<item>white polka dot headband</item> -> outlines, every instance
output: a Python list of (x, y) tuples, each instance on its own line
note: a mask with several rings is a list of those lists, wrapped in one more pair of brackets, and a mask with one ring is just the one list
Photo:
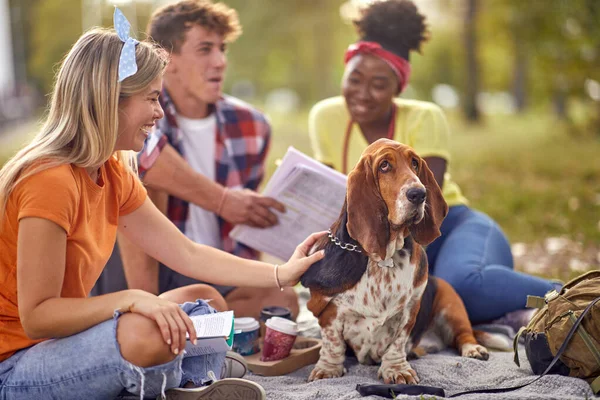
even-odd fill
[(135, 53), (135, 46), (140, 42), (129, 36), (130, 27), (131, 27), (129, 22), (121, 11), (115, 6), (114, 17), (114, 27), (120, 40), (124, 42), (124, 44), (119, 58), (118, 79), (119, 83), (128, 77), (134, 75), (137, 71), (137, 67)]

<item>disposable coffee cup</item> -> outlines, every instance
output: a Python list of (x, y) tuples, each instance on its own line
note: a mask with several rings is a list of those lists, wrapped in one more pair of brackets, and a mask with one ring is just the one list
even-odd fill
[(292, 321), (292, 316), (291, 311), (289, 308), (278, 306), (269, 306), (265, 307), (261, 310), (260, 317), (260, 336), (263, 337), (265, 336), (266, 327), (265, 326), (265, 322), (269, 319), (273, 317), (278, 317), (285, 318)]
[(290, 320), (292, 319), (291, 315), (291, 311), (289, 308), (278, 306), (267, 306), (269, 307), (264, 307), (261, 311), (260, 319), (266, 322), (269, 319), (273, 317), (278, 317), (285, 318)]
[(272, 317), (266, 321), (266, 329), (261, 357), (261, 361), (272, 361), (284, 359), (289, 355), (298, 333), (298, 327), (296, 323), (287, 319), (279, 317)]
[(259, 339), (259, 322), (254, 318), (250, 317), (234, 318), (234, 330), (236, 331), (234, 338), (232, 349), (239, 354), (245, 356), (254, 354), (260, 351), (258, 339)]

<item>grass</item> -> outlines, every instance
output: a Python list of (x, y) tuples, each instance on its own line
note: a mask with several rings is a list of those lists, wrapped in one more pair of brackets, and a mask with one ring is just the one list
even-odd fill
[[(449, 122), (452, 133), (451, 150), (451, 169), (453, 178), (459, 185), (473, 207), (487, 213), (499, 223), (513, 242), (535, 243), (551, 236), (564, 236), (581, 242), (585, 245), (600, 243), (600, 136), (584, 135), (573, 136), (551, 116), (537, 113), (520, 116), (499, 116), (487, 117), (483, 125), (467, 125), (459, 115), (449, 114)], [(292, 116), (272, 115), (273, 131), (273, 141), (267, 171), (269, 175), (274, 171), (274, 160), (283, 156), (287, 146), (291, 145), (302, 151), (312, 154), (307, 134), (306, 112)]]
[(452, 149), (456, 162), (455, 177), (474, 206), (488, 213), (500, 223), (512, 241), (530, 242), (552, 236), (563, 235), (586, 244), (591, 244), (600, 242), (600, 149), (600, 136), (571, 136), (552, 118), (536, 115), (530, 115), (522, 118), (498, 118), (491, 120), (485, 130), (477, 131), (468, 128), (458, 135)]

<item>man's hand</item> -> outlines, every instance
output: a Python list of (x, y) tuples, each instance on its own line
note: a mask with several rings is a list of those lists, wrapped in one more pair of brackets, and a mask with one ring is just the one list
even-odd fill
[(270, 227), (278, 223), (278, 219), (275, 213), (270, 209), (272, 208), (281, 212), (285, 212), (285, 206), (281, 203), (272, 198), (263, 196), (249, 189), (241, 190), (227, 190), (221, 210), (220, 216), (227, 221), (235, 225), (240, 224), (244, 224), (252, 227), (263, 228)]

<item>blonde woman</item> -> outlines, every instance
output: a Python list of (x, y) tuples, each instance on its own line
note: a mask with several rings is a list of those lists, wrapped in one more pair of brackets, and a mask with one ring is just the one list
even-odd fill
[[(185, 275), (217, 284), (263, 287), (292, 286), (312, 263), (322, 258), (322, 254), (305, 255), (320, 234), (314, 234), (298, 247), (290, 261), (280, 266), (242, 259), (190, 241), (147, 200), (145, 190), (129, 167), (127, 151), (141, 149), (148, 132), (163, 113), (158, 101), (166, 58), (154, 45), (128, 38), (129, 27), (124, 18), (115, 20), (117, 31), (96, 29), (83, 35), (66, 56), (58, 73), (46, 122), (37, 136), (0, 170), (0, 399), (58, 398), (63, 399), (111, 399), (125, 390), (141, 397), (154, 397), (164, 394), (166, 389), (202, 385), (214, 371), (220, 371), (224, 353), (190, 358), (183, 353), (187, 333), (195, 339), (194, 328), (189, 316), (213, 311), (205, 302), (200, 300), (180, 306), (168, 299), (181, 299), (180, 293), (167, 293), (160, 297), (138, 290), (128, 290), (96, 297), (87, 297), (110, 255), (118, 231), (153, 257)], [(238, 397), (243, 390), (247, 399), (264, 398), (264, 390), (255, 383), (241, 380), (222, 380), (205, 387), (176, 393), (182, 398), (217, 398), (217, 391), (227, 398)]]

